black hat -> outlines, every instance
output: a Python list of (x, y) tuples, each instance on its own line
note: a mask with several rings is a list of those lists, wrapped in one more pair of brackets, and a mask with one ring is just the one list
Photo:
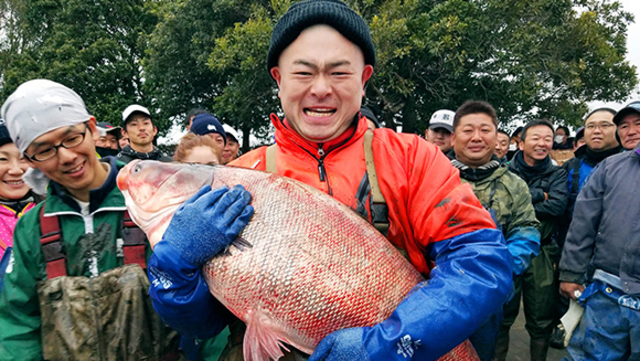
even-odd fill
[(280, 18), (273, 31), (267, 57), (267, 70), (277, 66), (280, 54), (287, 47), (298, 37), (303, 30), (317, 24), (325, 24), (332, 27), (360, 48), (364, 55), (365, 64), (375, 65), (376, 55), (369, 28), (362, 17), (340, 0), (305, 0), (292, 5), (284, 15)]
[(13, 143), (3, 119), (1, 117), (0, 120), (0, 146), (2, 146), (9, 143)]
[(576, 132), (575, 141), (578, 141), (579, 139), (584, 137), (584, 126), (578, 128)]
[(614, 116), (613, 121), (617, 127), (618, 126), (619, 126), (621, 121), (628, 115), (631, 114), (636, 113), (640, 114), (640, 101), (634, 101), (625, 106), (624, 108), (617, 112), (618, 113)]
[(523, 126), (518, 126), (520, 127), (517, 127), (511, 135), (511, 137), (513, 137), (518, 136), (518, 138), (520, 134), (524, 128)]
[(210, 114), (206, 113), (204, 114), (200, 114), (195, 116), (193, 120), (192, 126), (190, 127), (190, 131), (195, 134), (200, 135), (205, 135), (211, 133), (216, 133), (222, 136), (226, 145), (226, 133), (222, 125), (217, 118)]
[(122, 127), (114, 127), (110, 124), (106, 122), (97, 122), (96, 126), (97, 126), (99, 134), (102, 136), (107, 134), (111, 134), (115, 136), (118, 140), (122, 137), (121, 128)]

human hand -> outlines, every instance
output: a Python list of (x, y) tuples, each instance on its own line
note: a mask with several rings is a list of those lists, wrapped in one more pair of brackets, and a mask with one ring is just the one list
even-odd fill
[(183, 260), (195, 267), (199, 267), (205, 262), (226, 249), (237, 237), (247, 224), (253, 214), (253, 208), (249, 203), (252, 197), (240, 184), (230, 189), (226, 186), (213, 190), (208, 185), (203, 187), (177, 210), (172, 219), (167, 230), (163, 236), (163, 240), (171, 244), (178, 252)]
[(560, 294), (565, 297), (571, 299), (577, 300), (580, 296), (584, 290), (585, 288), (584, 286), (579, 284), (568, 282), (561, 282), (560, 287)]
[(365, 348), (364, 341), (365, 332), (371, 328), (365, 328), (349, 328), (336, 331), (328, 335), (319, 343), (314, 352), (309, 359), (309, 361), (330, 361), (353, 360), (370, 360)]

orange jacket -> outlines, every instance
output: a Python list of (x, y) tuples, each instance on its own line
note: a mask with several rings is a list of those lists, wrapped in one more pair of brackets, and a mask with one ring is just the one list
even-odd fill
[[(375, 129), (372, 146), (379, 186), (388, 206), (390, 227), (387, 237), (396, 247), (406, 250), (412, 264), (427, 277), (429, 273), (429, 262), (426, 249), (430, 244), (484, 228), (496, 228), (489, 214), (484, 210), (469, 185), (461, 183), (458, 171), (437, 148), (416, 135), (397, 133), (387, 129)], [(306, 140), (288, 126), (287, 122), (272, 114), (271, 119), (276, 129), (276, 157), (277, 173), (300, 181), (321, 190), (354, 209), (358, 206), (356, 192), (362, 179), (366, 176), (366, 168), (363, 142), (367, 126), (365, 118), (361, 118), (356, 125), (337, 138), (323, 144), (314, 143)], [(266, 170), (266, 147), (261, 147), (233, 161), (230, 165)], [(368, 203), (366, 213), (371, 214)]]

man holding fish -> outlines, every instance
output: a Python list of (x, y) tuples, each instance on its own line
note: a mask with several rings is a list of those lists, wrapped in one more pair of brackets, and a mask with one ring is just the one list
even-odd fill
[[(466, 340), (489, 316), (500, 309), (511, 289), (512, 279), (511, 259), (502, 235), (468, 186), (461, 184), (458, 173), (440, 151), (416, 135), (398, 134), (386, 128), (374, 130), (367, 147), (367, 123), (359, 111), (366, 83), (372, 75), (375, 62), (375, 50), (368, 27), (360, 16), (339, 0), (308, 0), (293, 4), (274, 29), (267, 60), (270, 73), (277, 83), (285, 119), (270, 116), (276, 130), (276, 145), (271, 148), (264, 147), (248, 153), (231, 163), (235, 166), (273, 171), (325, 192), (376, 224), (388, 222), (387, 238), (427, 280), (418, 284), (397, 307), (389, 318), (371, 327), (346, 328), (330, 334), (319, 343), (310, 359), (315, 361), (357, 359), (380, 360), (435, 360)], [(208, 260), (224, 251), (248, 223), (253, 212), (250, 194), (241, 187), (211, 189), (208, 185), (178, 209), (150, 259), (151, 294), (156, 310), (171, 327), (188, 336), (205, 339), (212, 337), (235, 319), (211, 294), (202, 274), (201, 266)], [(367, 150), (372, 152), (377, 178), (372, 181), (365, 161)], [(372, 201), (371, 189), (379, 187), (384, 199), (383, 203)]]

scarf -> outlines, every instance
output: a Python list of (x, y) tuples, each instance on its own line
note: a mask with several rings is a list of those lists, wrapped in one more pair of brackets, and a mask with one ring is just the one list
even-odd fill
[(545, 174), (548, 168), (552, 165), (550, 156), (548, 156), (541, 162), (533, 166), (527, 164), (524, 159), (523, 152), (519, 151), (513, 158), (512, 162), (517, 169), (522, 175), (524, 179), (527, 184), (534, 178)]
[(460, 177), (466, 180), (471, 182), (475, 182), (480, 181), (489, 177), (500, 167), (501, 163), (497, 156), (493, 155), (491, 159), (487, 164), (480, 166), (476, 168), (472, 168), (466, 165), (457, 159), (453, 150), (451, 150), (447, 155), (451, 160), (452, 165), (460, 171)]

